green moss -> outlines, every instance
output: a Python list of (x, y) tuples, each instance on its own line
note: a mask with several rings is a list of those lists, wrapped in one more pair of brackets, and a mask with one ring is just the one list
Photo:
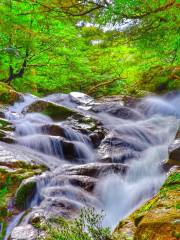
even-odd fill
[(0, 103), (10, 104), (11, 103), (16, 102), (14, 101), (18, 100), (19, 96), (20, 95), (11, 88), (11, 87), (4, 83), (0, 82)]
[(15, 206), (20, 209), (23, 210), (27, 208), (30, 201), (33, 197), (36, 192), (36, 182), (35, 182), (31, 181), (33, 182), (28, 182), (24, 184), (22, 184), (19, 188), (16, 193), (15, 200)]
[(27, 112), (39, 112), (44, 114), (54, 119), (55, 120), (63, 120), (75, 114), (77, 114), (72, 110), (63, 106), (57, 105), (55, 103), (47, 102), (40, 100), (35, 102), (28, 107)]
[(74, 112), (73, 112), (69, 109), (62, 106), (48, 105), (50, 106), (47, 106), (45, 110), (42, 111), (42, 113), (56, 120), (63, 120), (72, 115), (72, 112), (74, 115)]
[[(13, 208), (10, 212), (7, 207), (9, 202), (14, 196), (16, 191), (20, 184), (21, 184), (22, 180), (41, 173), (46, 170), (47, 170), (47, 168), (43, 166), (33, 165), (28, 164), (24, 162), (11, 162), (9, 163), (1, 163), (1, 165), (4, 164), (4, 166), (0, 167), (0, 221), (2, 232), (1, 230), (0, 236), (0, 240), (3, 239), (4, 234), (5, 234), (7, 222), (8, 222), (9, 218), (13, 216)], [(22, 205), (19, 208), (24, 207), (24, 203), (20, 202), (27, 196), (27, 201), (28, 199), (28, 190), (30, 193), (30, 189), (32, 189), (32, 184), (28, 185), (27, 189), (21, 189), (19, 192), (18, 199), (18, 203)], [(7, 167), (7, 169), (5, 168), (3, 167)]]
[(176, 203), (176, 206), (175, 206), (177, 210), (180, 210), (180, 203)]
[[(157, 195), (152, 199), (146, 203), (132, 214), (126, 219), (120, 222), (118, 226), (115, 231), (114, 235), (119, 237), (113, 239), (116, 240), (126, 240), (130, 236), (132, 236), (132, 239), (143, 240), (152, 239), (163, 239), (159, 237), (162, 232), (162, 236), (168, 236), (165, 239), (179, 239), (178, 226), (176, 219), (179, 219), (179, 213), (180, 207), (179, 203), (180, 177), (180, 173), (177, 168), (176, 171), (171, 173)], [(171, 233), (173, 233), (176, 238), (171, 238)]]
[(178, 184), (179, 183), (180, 185), (180, 172), (176, 172), (172, 174), (168, 177), (168, 178), (165, 184), (163, 185), (166, 186), (170, 184)]
[(165, 197), (167, 192), (171, 190), (179, 190), (180, 188), (180, 172), (175, 172), (171, 174), (168, 178), (165, 183), (162, 187), (160, 191), (160, 193), (159, 191), (161, 197)]

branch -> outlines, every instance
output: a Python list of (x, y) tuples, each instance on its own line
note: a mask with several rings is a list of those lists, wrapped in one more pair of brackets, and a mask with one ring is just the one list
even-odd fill
[(178, 4), (175, 5), (176, 0), (168, 0), (165, 4), (159, 7), (154, 10), (150, 11), (148, 11), (139, 15), (129, 15), (123, 14), (122, 17), (128, 19), (141, 19), (147, 16), (152, 14), (156, 14), (156, 13), (164, 11), (172, 7), (173, 5), (174, 7), (174, 4), (178, 9)]
[(98, 84), (94, 86), (87, 91), (87, 94), (92, 94), (97, 91), (97, 88), (101, 88), (100, 87), (109, 85), (117, 81), (117, 80), (124, 79), (126, 78), (122, 78), (118, 77), (119, 78), (115, 78), (111, 80), (104, 82)]

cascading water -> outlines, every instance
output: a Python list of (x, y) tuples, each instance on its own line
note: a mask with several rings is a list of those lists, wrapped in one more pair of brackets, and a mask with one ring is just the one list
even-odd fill
[[(88, 99), (86, 95), (73, 93), (69, 95), (63, 94), (57, 94), (49, 96), (42, 100), (49, 101), (68, 107), (101, 123), (107, 134), (98, 148), (94, 149), (90, 135), (81, 132), (67, 124), (66, 121), (56, 122), (47, 116), (40, 113), (23, 113), (24, 108), (30, 105), (37, 99), (30, 95), (25, 95), (24, 100), (9, 108), (6, 117), (15, 125), (15, 137), (16, 143), (15, 147), (23, 146), (35, 156), (40, 158), (41, 162), (51, 170), (39, 177), (32, 178), (37, 182), (37, 194), (29, 205), (32, 209), (31, 212), (16, 223), (10, 224), (5, 238), (6, 240), (10, 233), (17, 224), (26, 225), (35, 214), (39, 214), (44, 216), (59, 215), (67, 216), (70, 208), (75, 214), (81, 207), (93, 207), (104, 210), (106, 215), (104, 221), (104, 225), (109, 226), (113, 229), (119, 221), (125, 217), (145, 201), (153, 196), (159, 189), (163, 183), (166, 177), (166, 173), (162, 169), (162, 162), (168, 159), (168, 150), (169, 146), (173, 141), (179, 126), (180, 111), (179, 107), (180, 101), (180, 95), (170, 96), (166, 96), (162, 98), (153, 97), (147, 98), (136, 104), (136, 108), (132, 109), (127, 107), (123, 107), (122, 103), (108, 105), (93, 102), (92, 98)], [(119, 164), (120, 168), (127, 168), (125, 175), (122, 171), (109, 170), (104, 173), (103, 167), (113, 167)], [(101, 164), (95, 164), (100, 160)], [(109, 163), (105, 163), (108, 159)]]

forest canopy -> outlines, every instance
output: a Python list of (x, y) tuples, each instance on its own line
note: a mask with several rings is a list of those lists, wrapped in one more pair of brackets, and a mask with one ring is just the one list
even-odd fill
[(134, 0), (65, 0), (1, 0), (0, 7), (0, 81), (7, 83), (19, 91), (37, 94), (44, 94), (54, 92), (62, 92), (79, 91), (98, 96), (116, 94), (141, 94), (145, 91), (161, 92), (180, 88), (179, 46), (180, 38), (179, 30), (180, 16), (179, 12), (180, 4), (177, 0), (154, 0), (150, 1)]

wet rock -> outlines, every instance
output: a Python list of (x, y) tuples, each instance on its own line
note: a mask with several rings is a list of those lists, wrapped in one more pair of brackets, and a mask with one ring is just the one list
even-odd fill
[(46, 124), (41, 127), (42, 132), (53, 136), (57, 136), (66, 137), (66, 132), (65, 130), (62, 126), (53, 124)]
[(10, 144), (15, 143), (15, 139), (12, 133), (12, 132), (1, 130), (0, 131), (0, 141)]
[(124, 136), (108, 135), (107, 136), (103, 141), (102, 141), (100, 147), (99, 145), (99, 150), (98, 152), (100, 156), (102, 156), (100, 161), (103, 162), (109, 161), (112, 162), (119, 163), (123, 163), (129, 160), (135, 159), (140, 156), (141, 151), (142, 151), (144, 146), (139, 144), (138, 140), (133, 142), (128, 140), (128, 138), (124, 138)]
[(179, 220), (180, 218), (179, 201), (180, 203), (180, 174), (179, 170), (174, 171), (176, 172), (172, 172), (158, 194), (151, 200), (147, 202), (141, 207), (126, 219), (120, 222), (115, 230), (114, 235), (114, 239), (122, 239), (126, 240), (133, 239), (143, 240), (148, 239), (157, 240), (174, 240), (179, 238), (180, 228)]
[[(59, 198), (47, 198), (42, 202), (40, 207), (45, 212), (46, 218), (57, 218), (57, 216), (62, 216), (66, 218), (71, 218), (79, 213), (80, 209), (84, 206), (81, 203), (74, 200), (68, 199), (70, 198), (63, 197)], [(50, 210), (51, 208), (51, 212)]]
[(92, 98), (89, 96), (83, 93), (77, 92), (72, 92), (69, 94), (71, 101), (75, 102), (79, 104), (85, 104), (83, 105), (89, 104), (93, 102), (93, 98)]
[(7, 120), (3, 118), (0, 118), (0, 129), (7, 130), (14, 130), (14, 128), (12, 124)]
[(59, 105), (54, 103), (42, 100), (37, 100), (23, 110), (24, 114), (25, 113), (37, 112), (42, 113), (49, 116), (50, 117), (55, 120), (64, 120), (69, 117), (75, 114), (76, 113), (72, 110), (66, 107), (62, 106)]
[(62, 175), (62, 173), (60, 173), (60, 174), (56, 176), (51, 180), (51, 184), (52, 186), (56, 185), (61, 186), (68, 184), (84, 189), (85, 191), (92, 192), (97, 182), (97, 179), (93, 177), (78, 175)]
[(14, 203), (17, 208), (23, 210), (29, 207), (31, 201), (35, 195), (35, 194), (37, 190), (37, 186), (35, 181), (31, 180), (26, 180), (22, 182), (22, 183), (18, 189), (16, 193)]
[(76, 117), (76, 118), (74, 117), (70, 119), (69, 118), (66, 122), (67, 125), (72, 127), (75, 130), (83, 134), (84, 135), (88, 136), (91, 141), (92, 145), (96, 148), (98, 147), (101, 141), (105, 136), (107, 133), (107, 131), (98, 120), (85, 116), (87, 117), (80, 117), (82, 118)]
[(36, 168), (36, 166), (42, 166), (42, 160), (38, 158), (38, 156), (33, 154), (26, 149), (23, 148), (23, 146), (11, 145), (10, 145), (6, 143), (0, 142), (0, 165), (12, 166), (12, 167), (17, 165), (18, 166), (20, 162), (28, 164), (32, 166), (33, 164)]
[(11, 234), (10, 240), (37, 240), (39, 236), (38, 230), (33, 227), (34, 226), (27, 224), (29, 225), (19, 226), (13, 229), (12, 233)]
[(141, 100), (139, 99), (131, 96), (121, 95), (116, 95), (112, 96), (109, 96), (103, 97), (98, 100), (98, 103), (114, 103), (118, 104), (117, 103), (121, 105), (121, 106), (132, 107), (132, 108), (136, 107), (137, 103)]
[(114, 103), (105, 103), (96, 106), (92, 108), (92, 112), (93, 111), (97, 113), (101, 113), (101, 112), (110, 114), (116, 117), (124, 119), (133, 120), (139, 120), (143, 118), (143, 116), (134, 110), (127, 107), (121, 106), (120, 104)]
[(169, 157), (169, 161), (172, 165), (176, 165), (180, 166), (180, 139), (179, 139), (175, 140), (175, 141), (173, 145), (172, 144), (169, 150), (170, 152)]
[(36, 134), (37, 135), (33, 135), (22, 137), (18, 140), (18, 144), (19, 143), (30, 148), (31, 148), (48, 155), (57, 157), (56, 162), (60, 163), (60, 159), (62, 160), (66, 160), (78, 163), (83, 163), (91, 160), (90, 150), (89, 150), (88, 146), (80, 142), (76, 141), (69, 141), (61, 137), (44, 135)]
[(87, 142), (87, 144), (90, 144), (90, 140), (91, 140), (88, 136), (88, 134), (83, 134), (80, 132), (71, 128), (66, 125), (61, 125), (49, 124), (47, 125), (43, 125), (41, 128), (41, 132), (42, 130), (43, 134), (47, 134), (53, 136), (60, 136), (65, 139), (71, 141)]
[(5, 118), (5, 114), (0, 108), (0, 118)]
[[(51, 200), (59, 203), (63, 204), (64, 200), (65, 200), (66, 203), (68, 198), (72, 204), (72, 200), (74, 202), (73, 206), (78, 204), (78, 209), (79, 207), (79, 203), (81, 206), (81, 204), (87, 207), (96, 207), (100, 205), (100, 204), (96, 198), (92, 196), (93, 195), (89, 193), (85, 191), (84, 191), (80, 188), (66, 184), (67, 185), (61, 186), (50, 186), (44, 189), (42, 193), (43, 199), (45, 199), (40, 206), (43, 208), (43, 204), (46, 205), (44, 202), (48, 201), (48, 205), (50, 204), (51, 206)], [(62, 208), (64, 208), (64, 206), (62, 205), (58, 205)]]
[(68, 175), (68, 174), (73, 175), (80, 175), (92, 177), (96, 178), (104, 176), (108, 174), (118, 173), (123, 174), (125, 174), (128, 168), (127, 165), (122, 164), (118, 163), (91, 163), (87, 164), (81, 165), (69, 167), (65, 167), (61, 170), (64, 172)]
[(15, 128), (13, 126), (8, 120), (1, 118), (0, 119), (0, 140), (7, 143), (13, 143), (15, 142), (14, 137), (14, 136), (13, 132)]

